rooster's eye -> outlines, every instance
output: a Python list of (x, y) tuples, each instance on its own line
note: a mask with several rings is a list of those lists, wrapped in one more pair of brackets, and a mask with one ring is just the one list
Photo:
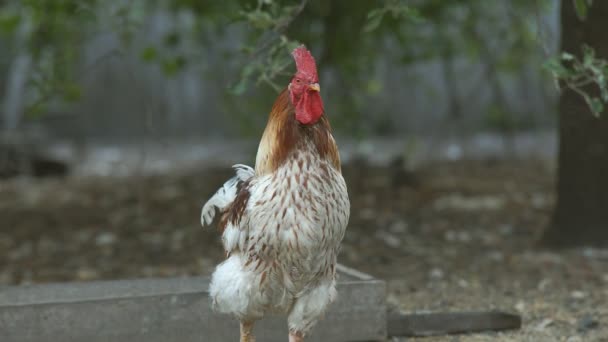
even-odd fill
[(301, 83), (301, 80), (299, 79), (294, 80), (297, 82), (295, 83), (299, 83), (297, 84)]

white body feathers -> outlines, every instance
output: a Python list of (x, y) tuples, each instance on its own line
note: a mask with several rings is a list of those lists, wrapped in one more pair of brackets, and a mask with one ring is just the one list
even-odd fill
[(273, 172), (265, 175), (255, 175), (252, 168), (242, 165), (235, 165), (237, 175), (231, 179), (204, 205), (201, 216), (203, 226), (212, 222), (217, 207), (224, 216), (222, 241), (229, 258), (215, 268), (210, 286), (210, 293), (216, 310), (234, 315), (245, 320), (259, 319), (268, 313), (287, 313), (290, 331), (306, 333), (320, 317), (335, 296), (335, 269), (340, 243), (344, 235), (350, 212), (350, 207), (346, 185), (340, 171), (335, 169), (331, 162), (316, 157), (312, 146), (295, 152)]

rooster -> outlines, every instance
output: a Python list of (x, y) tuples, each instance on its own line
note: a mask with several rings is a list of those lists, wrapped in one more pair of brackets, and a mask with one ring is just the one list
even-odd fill
[(254, 168), (240, 164), (233, 166), (236, 175), (225, 183), (202, 208), (201, 222), (205, 227), (212, 222), (217, 210), (221, 214), (218, 225), (227, 259), (216, 267), (210, 283), (210, 294), (215, 310), (236, 316), (240, 321), (240, 342), (254, 342), (253, 323), (268, 314), (287, 315), (290, 342), (301, 342), (337, 295), (335, 282), (337, 257), (350, 214), (350, 205), (346, 185), (341, 173), (340, 158), (328, 119), (324, 114), (315, 60), (303, 45), (292, 51), (297, 70), (286, 89), (282, 91), (274, 103), (258, 149)]

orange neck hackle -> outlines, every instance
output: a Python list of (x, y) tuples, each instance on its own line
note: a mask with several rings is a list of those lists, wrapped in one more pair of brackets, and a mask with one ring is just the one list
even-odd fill
[(256, 174), (260, 175), (272, 173), (286, 161), (295, 151), (308, 149), (320, 158), (328, 159), (336, 170), (340, 171), (340, 159), (336, 144), (331, 134), (331, 125), (324, 114), (313, 124), (303, 124), (296, 120), (294, 107), (289, 97), (287, 88), (277, 98), (270, 113), (267, 125), (260, 142), (256, 159)]

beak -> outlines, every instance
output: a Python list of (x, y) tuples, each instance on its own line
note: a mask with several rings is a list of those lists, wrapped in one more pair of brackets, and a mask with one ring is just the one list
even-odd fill
[(309, 85), (309, 89), (315, 91), (319, 92), (320, 90), (320, 85), (318, 83), (314, 83)]

